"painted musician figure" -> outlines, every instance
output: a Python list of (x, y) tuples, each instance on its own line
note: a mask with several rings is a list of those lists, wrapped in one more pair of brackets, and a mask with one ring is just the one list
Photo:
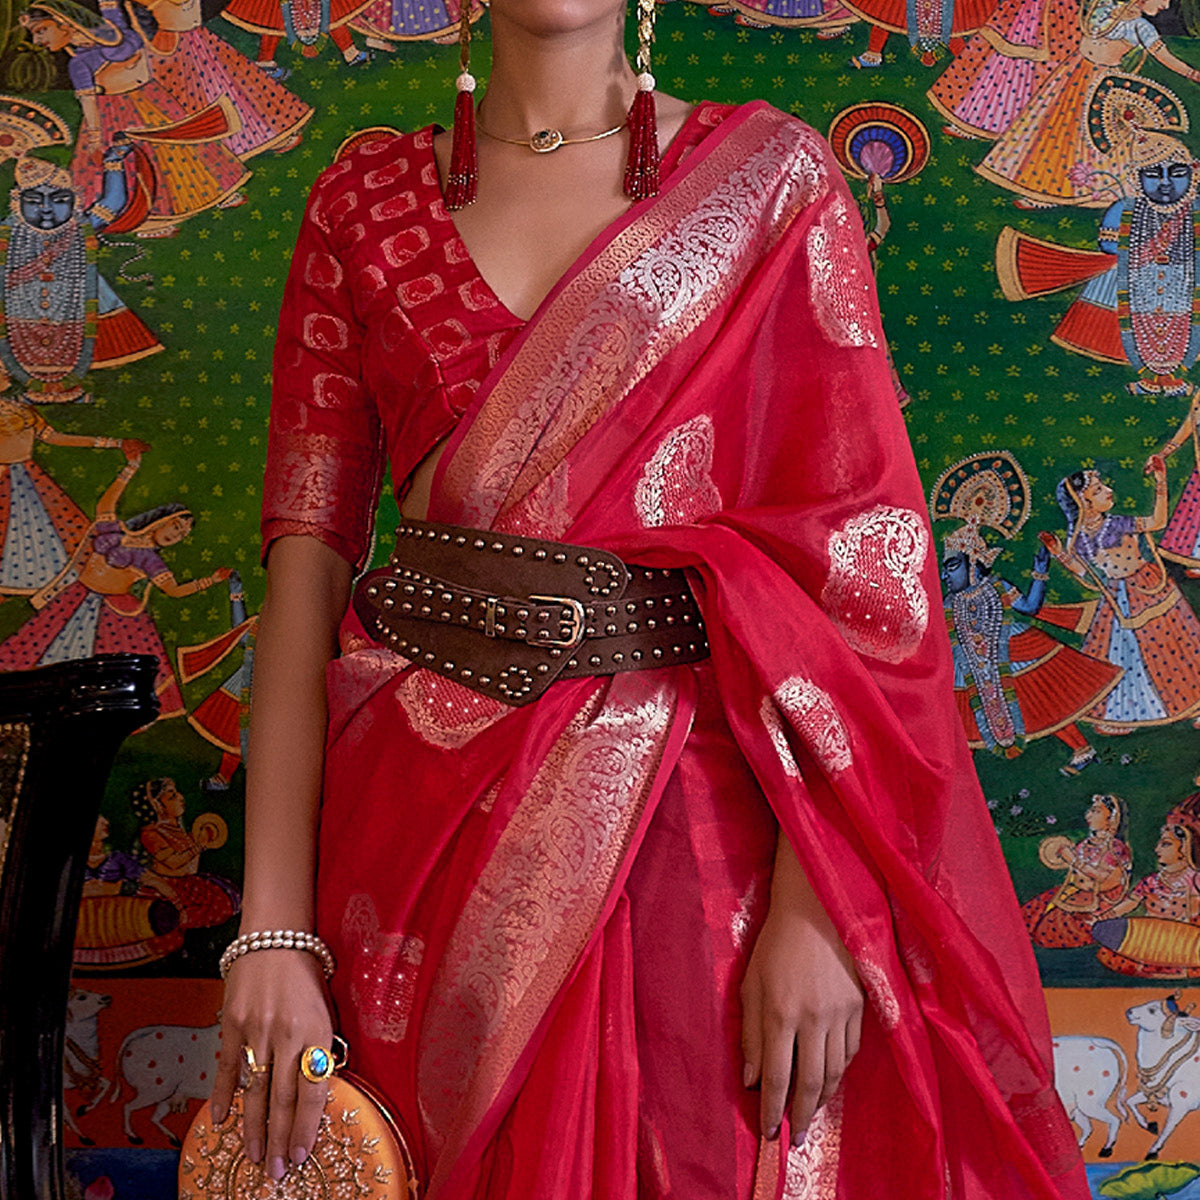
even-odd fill
[[(1040, 981), (954, 705), (951, 647), (929, 604), (939, 593), (924, 500), (891, 381), (861, 224), (830, 150), (807, 125), (762, 103), (690, 105), (655, 92), (649, 57), (653, 3), (639, 11), (637, 72), (625, 60), (619, 0), (494, 0), (492, 74), (485, 97), (462, 60), (454, 131), (360, 137), (315, 183), (292, 262), (279, 333), (264, 509), (268, 586), (257, 637), (247, 780), (247, 857), (241, 935), (227, 950), (222, 1055), (212, 1116), (225, 1119), (242, 1066), (245, 1151), (270, 1179), (283, 1179), (311, 1150), (326, 1089), (317, 1079), (335, 1029), (408, 1132), (428, 1200), (617, 1200), (801, 1195), (1082, 1200), (1087, 1192), (1073, 1132), (1054, 1093)], [(350, 582), (367, 557), (385, 460), (395, 481), (402, 518), (390, 566)]]

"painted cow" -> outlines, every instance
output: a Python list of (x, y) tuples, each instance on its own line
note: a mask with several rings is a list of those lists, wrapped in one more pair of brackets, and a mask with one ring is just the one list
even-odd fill
[[(134, 1133), (131, 1122), (132, 1112), (154, 1105), (150, 1119), (173, 1146), (180, 1146), (179, 1138), (162, 1122), (167, 1113), (184, 1111), (190, 1101), (206, 1099), (210, 1095), (218, 1063), (220, 1043), (220, 1027), (218, 1023), (204, 1028), (169, 1025), (148, 1026), (133, 1031), (126, 1038), (118, 1054), (119, 1075), (135, 1094), (124, 1104), (123, 1123), (126, 1136), (131, 1143), (140, 1144), (142, 1139)], [(111, 1099), (116, 1100), (120, 1092), (120, 1082)]]
[(64, 1061), (64, 1090), (80, 1090), (86, 1098), (73, 1114), (69, 1106), (64, 1103), (63, 1114), (65, 1125), (76, 1134), (84, 1145), (95, 1144), (79, 1128), (74, 1119), (91, 1111), (113, 1086), (101, 1068), (99, 1016), (111, 1003), (111, 996), (73, 987), (68, 998), (65, 1032)]
[(1130, 1117), (1123, 1094), (1127, 1070), (1127, 1057), (1118, 1043), (1106, 1038), (1083, 1036), (1056, 1036), (1053, 1042), (1055, 1087), (1066, 1111), (1079, 1130), (1078, 1142), (1081, 1150), (1091, 1135), (1094, 1121), (1106, 1127), (1105, 1145), (1097, 1152), (1101, 1158), (1110, 1157), (1122, 1123)]
[[(1126, 1011), (1127, 1021), (1137, 1029), (1138, 1090), (1126, 1099), (1139, 1126), (1158, 1135), (1146, 1155), (1146, 1159), (1157, 1159), (1165, 1143), (1185, 1116), (1200, 1107), (1200, 1020), (1190, 1018), (1177, 1002), (1179, 993), (1132, 1007)], [(1158, 1121), (1148, 1121), (1140, 1110), (1141, 1105), (1153, 1113), (1161, 1106), (1168, 1114), (1159, 1133)]]

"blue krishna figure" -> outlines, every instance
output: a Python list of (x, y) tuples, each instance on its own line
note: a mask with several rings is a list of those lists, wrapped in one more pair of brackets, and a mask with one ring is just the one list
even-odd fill
[(1200, 355), (1200, 324), (1195, 315), (1200, 309), (1200, 199), (1197, 195), (1196, 164), (1187, 148), (1173, 137), (1151, 132), (1142, 134), (1132, 150), (1131, 193), (1110, 205), (1101, 223), (1098, 252), (1081, 251), (1028, 237), (1009, 227), (1002, 231), (997, 248), (997, 267), (1002, 288), (1010, 301), (1042, 296), (1085, 282), (1083, 289), (1054, 332), (1053, 342), (1097, 360), (1130, 364), (1139, 374), (1127, 387), (1135, 395), (1188, 395), (1193, 387), (1184, 377)]
[(164, 349), (152, 331), (122, 302), (97, 269), (99, 231), (116, 227), (132, 201), (123, 161), (133, 147), (127, 142), (111, 145), (104, 153), (104, 185), (99, 199), (84, 210), (63, 159), (70, 159), (70, 150), (59, 145), (31, 151), (17, 160), (8, 218), (0, 223), (0, 391), (14, 386), (27, 402), (62, 403), (86, 398), (83, 379), (90, 370), (126, 364)]
[(943, 537), (942, 571), (945, 617), (953, 652), (955, 697), (971, 749), (986, 749), (1004, 758), (1018, 757), (1028, 742), (1052, 735), (1072, 751), (1069, 759), (1058, 768), (1063, 775), (1075, 775), (1093, 761), (1096, 752), (1076, 723), (1114, 689), (1122, 674), (1121, 666), (1078, 652), (1044, 627), (1075, 632), (1088, 626), (1097, 604), (1045, 605), (1049, 551), (1040, 546), (1033, 561), (1033, 582), (1026, 592), (992, 570), (1001, 548), (986, 544), (981, 528), (988, 527), (1007, 540), (1015, 537), (1029, 514), (1029, 483), (1021, 467), (1008, 451), (974, 455), (947, 468), (931, 491), (931, 513), (934, 521), (953, 520), (961, 523)]

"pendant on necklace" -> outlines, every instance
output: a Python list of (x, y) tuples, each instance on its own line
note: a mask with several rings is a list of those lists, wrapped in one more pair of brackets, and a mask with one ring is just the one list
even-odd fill
[(560, 131), (555, 129), (543, 129), (533, 134), (530, 138), (528, 144), (533, 151), (540, 153), (546, 153), (553, 152), (563, 144), (564, 138)]

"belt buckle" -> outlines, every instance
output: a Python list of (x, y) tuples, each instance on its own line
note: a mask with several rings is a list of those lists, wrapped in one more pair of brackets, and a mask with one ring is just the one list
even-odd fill
[[(569, 638), (528, 638), (530, 644), (547, 647), (574, 649), (582, 642), (585, 630), (585, 610), (582, 602), (570, 597), (530, 594), (529, 599), (534, 602), (562, 606), (570, 611), (569, 623), (570, 633)], [(561, 615), (559, 619), (560, 627), (565, 622)]]

